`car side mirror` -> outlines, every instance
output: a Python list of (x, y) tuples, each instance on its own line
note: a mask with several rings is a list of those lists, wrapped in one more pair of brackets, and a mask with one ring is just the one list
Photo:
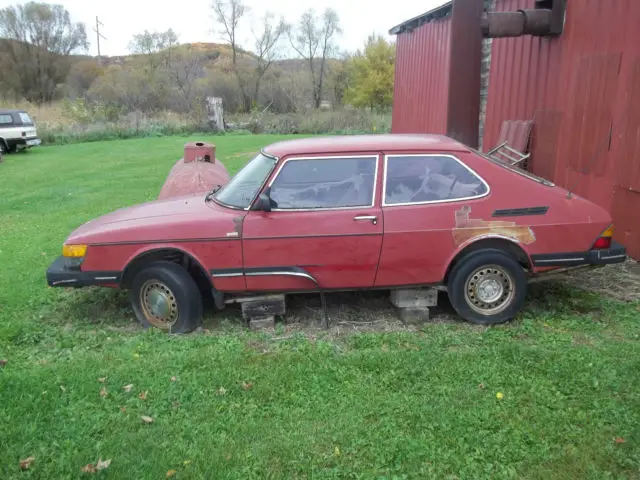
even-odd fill
[(274, 203), (270, 196), (270, 189), (271, 188), (267, 187), (264, 192), (260, 193), (254, 205), (253, 210), (258, 211), (270, 212)]

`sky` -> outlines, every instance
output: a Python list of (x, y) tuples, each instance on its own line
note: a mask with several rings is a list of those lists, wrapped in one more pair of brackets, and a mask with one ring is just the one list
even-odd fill
[[(181, 43), (205, 42), (222, 42), (221, 36), (212, 16), (211, 0), (183, 0), (162, 2), (158, 0), (58, 0), (50, 3), (62, 4), (69, 12), (72, 20), (85, 23), (90, 44), (89, 54), (97, 55), (95, 27), (96, 15), (104, 25), (99, 28), (107, 40), (101, 40), (101, 54), (109, 56), (124, 55), (128, 53), (128, 43), (133, 35), (145, 31), (164, 31), (171, 28), (176, 32)], [(369, 34), (376, 33), (392, 39), (387, 33), (390, 28), (445, 3), (445, 0), (336, 0), (245, 0), (245, 4), (251, 9), (252, 22), (248, 17), (240, 27), (241, 42), (245, 48), (252, 49), (251, 25), (258, 25), (256, 20), (268, 10), (279, 16), (284, 16), (287, 22), (294, 23), (307, 8), (314, 8), (318, 13), (328, 7), (335, 9), (340, 17), (343, 32), (338, 40), (340, 49), (352, 52), (362, 47)], [(0, 0), (0, 8), (22, 3), (27, 0)]]

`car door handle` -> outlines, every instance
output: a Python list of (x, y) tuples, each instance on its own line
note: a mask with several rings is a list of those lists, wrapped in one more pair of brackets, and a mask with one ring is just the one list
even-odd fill
[(375, 226), (377, 223), (377, 216), (364, 215), (362, 216), (358, 216), (354, 217), (354, 220), (357, 221), (371, 221)]

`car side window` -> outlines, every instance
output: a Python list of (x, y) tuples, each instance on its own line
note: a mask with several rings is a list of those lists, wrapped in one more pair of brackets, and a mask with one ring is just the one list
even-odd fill
[(9, 114), (0, 114), (0, 125), (10, 125), (13, 123), (13, 119), (11, 115)]
[(452, 201), (483, 196), (488, 192), (488, 185), (471, 170), (452, 155), (390, 155), (386, 157), (385, 165), (386, 171), (384, 205), (392, 205)]
[(344, 158), (337, 157), (327, 158), (301, 159), (293, 159), (286, 161), (271, 185), (270, 195), (276, 209), (314, 209), (356, 207), (373, 206), (373, 200), (377, 157)]

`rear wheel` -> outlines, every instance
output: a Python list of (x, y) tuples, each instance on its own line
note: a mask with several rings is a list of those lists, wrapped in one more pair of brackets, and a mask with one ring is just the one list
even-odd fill
[(447, 287), (450, 300), (457, 313), (466, 320), (472, 323), (486, 325), (504, 323), (514, 318), (523, 307), (526, 295), (527, 283), (527, 278), (522, 266), (511, 256), (499, 250), (477, 250), (467, 255), (457, 262), (450, 274)]
[(197, 328), (202, 323), (202, 298), (197, 284), (185, 269), (176, 263), (165, 261), (159, 261), (150, 264), (138, 272), (133, 281), (132, 288), (132, 306), (137, 318), (146, 328), (153, 327), (172, 333), (187, 333)]

